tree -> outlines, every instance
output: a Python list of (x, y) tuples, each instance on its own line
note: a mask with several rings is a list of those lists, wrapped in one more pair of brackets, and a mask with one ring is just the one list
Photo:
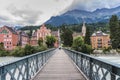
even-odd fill
[(82, 37), (78, 37), (73, 40), (72, 48), (78, 51), (81, 51), (82, 50), (82, 46), (84, 43), (84, 41)]
[(112, 44), (112, 48), (115, 49), (117, 49), (119, 47), (120, 43), (120, 25), (118, 24), (120, 24), (117, 16), (116, 15), (112, 15), (112, 18), (111, 16), (109, 24), (110, 26), (110, 36)]
[(26, 44), (26, 46), (24, 48), (25, 55), (29, 55), (34, 53), (35, 52), (35, 48), (32, 46), (28, 44)]
[(0, 45), (0, 50), (4, 50), (4, 43), (1, 42)]
[(83, 43), (81, 52), (88, 54), (90, 54), (92, 52), (92, 48), (91, 45), (85, 44), (84, 45)]
[(54, 36), (46, 36), (46, 43), (49, 48), (54, 47), (54, 44), (56, 40)]
[(73, 40), (73, 36), (72, 35), (73, 33), (71, 29), (67, 28), (64, 26), (62, 29), (61, 39), (62, 39), (64, 46), (72, 46)]
[(86, 29), (86, 34), (84, 40), (85, 44), (86, 44), (90, 45), (91, 44), (90, 37), (90, 31), (88, 27)]
[(43, 45), (43, 40), (44, 39), (40, 38), (38, 40), (38, 45), (41, 46)]

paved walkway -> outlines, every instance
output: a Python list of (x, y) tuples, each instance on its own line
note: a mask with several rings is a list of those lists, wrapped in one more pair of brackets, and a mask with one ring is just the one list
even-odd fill
[(81, 74), (76, 67), (72, 62), (66, 53), (62, 50), (57, 50), (55, 54), (51, 57), (49, 61), (45, 66), (38, 74), (33, 80), (85, 80), (85, 79)]

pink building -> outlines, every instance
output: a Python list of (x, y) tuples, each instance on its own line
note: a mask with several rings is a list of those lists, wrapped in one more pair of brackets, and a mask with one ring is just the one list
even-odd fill
[(40, 28), (40, 29), (37, 30), (37, 40), (39, 40), (39, 38), (42, 38), (44, 42), (46, 37), (47, 36), (51, 35), (51, 30), (46, 28), (47, 27), (43, 24)]
[(4, 26), (0, 28), (0, 44), (1, 42), (4, 43), (4, 48), (7, 50), (12, 50), (18, 45), (18, 41), (19, 41), (17, 32), (14, 32), (16, 31), (11, 28), (11, 27), (5, 26)]

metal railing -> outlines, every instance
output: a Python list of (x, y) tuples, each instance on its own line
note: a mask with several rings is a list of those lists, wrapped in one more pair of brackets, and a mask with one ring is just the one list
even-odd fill
[(63, 50), (71, 57), (71, 58), (78, 67), (86, 76), (89, 80), (120, 80), (120, 65), (119, 65), (109, 62), (99, 59), (96, 58), (86, 54), (84, 54), (80, 52), (75, 51), (66, 49)]
[(29, 80), (33, 78), (42, 67), (46, 62), (54, 53), (54, 50), (56, 49), (49, 49), (51, 50), (47, 50), (45, 51), (39, 52), (35, 54), (24, 57), (21, 59), (7, 64), (0, 66), (0, 80)]

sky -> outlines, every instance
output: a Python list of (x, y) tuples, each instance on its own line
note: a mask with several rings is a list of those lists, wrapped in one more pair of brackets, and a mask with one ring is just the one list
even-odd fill
[(47, 21), (48, 20), (53, 16), (56, 16), (66, 12), (67, 11), (75, 9), (91, 11), (93, 11), (99, 8), (99, 9), (102, 8), (111, 8), (115, 7), (120, 6), (120, 0), (0, 0), (0, 26), (5, 25), (13, 26), (18, 25), (24, 26), (25, 25), (40, 25)]

